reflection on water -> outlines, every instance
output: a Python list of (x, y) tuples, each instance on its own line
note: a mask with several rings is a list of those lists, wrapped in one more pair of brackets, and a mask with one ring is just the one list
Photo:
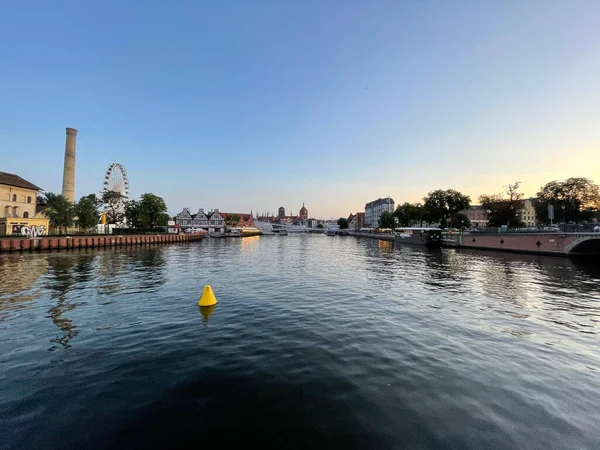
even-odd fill
[(260, 236), (250, 236), (248, 237), (240, 238), (240, 240), (242, 252), (246, 253), (250, 253), (256, 251), (258, 248)]
[[(206, 443), (207, 435), (219, 437), (221, 446), (240, 446), (256, 439), (266, 448), (564, 448), (599, 448), (600, 372), (600, 270), (595, 261), (447, 249), (395, 246), (390, 242), (318, 235), (208, 240), (192, 244), (0, 256), (0, 416), (3, 420), (2, 441), (9, 448), (176, 448)], [(205, 284), (212, 285), (219, 304), (205, 309), (196, 305)]]
[(382, 254), (389, 253), (393, 250), (393, 243), (389, 241), (379, 240), (378, 241), (378, 247), (380, 251)]
[(4, 319), (7, 310), (22, 308), (26, 308), (27, 303), (37, 298), (40, 294), (35, 288), (35, 284), (37, 280), (48, 272), (47, 261), (44, 254), (37, 257), (26, 257), (30, 255), (10, 254), (0, 255), (0, 321)]
[(80, 305), (83, 299), (77, 298), (69, 294), (75, 283), (82, 283), (89, 282), (92, 278), (92, 271), (91, 266), (95, 256), (94, 251), (86, 250), (74, 254), (62, 253), (49, 254), (47, 258), (49, 269), (49, 274), (53, 277), (50, 284), (51, 298), (56, 300), (56, 303), (48, 309), (49, 316), (54, 324), (62, 334), (55, 337), (51, 341), (65, 348), (71, 347), (69, 343), (78, 333), (77, 326), (74, 325), (72, 320), (66, 315)]
[(213, 314), (216, 307), (216, 305), (211, 305), (213, 306), (200, 306), (198, 307), (201, 315), (203, 316), (203, 322), (204, 326), (208, 326), (208, 321), (209, 317)]

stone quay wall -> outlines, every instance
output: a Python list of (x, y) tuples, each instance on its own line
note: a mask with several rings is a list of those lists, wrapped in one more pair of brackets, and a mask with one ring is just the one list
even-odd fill
[(445, 246), (477, 249), (494, 250), (537, 254), (556, 255), (597, 254), (600, 247), (600, 235), (596, 233), (542, 233), (522, 234), (512, 233), (482, 234), (478, 233), (458, 234), (445, 234), (442, 241)]
[(23, 251), (52, 250), (64, 250), (86, 248), (102, 248), (122, 246), (137, 246), (159, 244), (181, 243), (202, 240), (202, 235), (141, 235), (119, 236), (108, 235), (104, 236), (88, 236), (54, 237), (26, 238), (21, 239), (15, 238), (0, 238), (0, 253)]

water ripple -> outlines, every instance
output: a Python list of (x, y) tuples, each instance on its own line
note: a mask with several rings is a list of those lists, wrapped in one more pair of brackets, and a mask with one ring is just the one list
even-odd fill
[[(600, 366), (600, 270), (591, 262), (533, 256), (449, 250), (435, 251), (411, 247), (394, 248), (390, 243), (344, 237), (302, 235), (231, 240), (210, 240), (197, 244), (0, 256), (0, 426), (2, 448), (157, 448), (206, 445), (217, 437), (221, 446), (257, 443), (266, 448), (396, 448), (592, 449), (600, 447), (600, 386), (596, 379)], [(213, 310), (201, 310), (195, 305), (205, 284), (211, 284), (220, 302)]]

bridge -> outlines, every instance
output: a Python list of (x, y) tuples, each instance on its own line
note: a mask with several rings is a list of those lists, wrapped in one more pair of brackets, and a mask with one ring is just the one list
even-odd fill
[(570, 239), (565, 244), (564, 253), (571, 255), (587, 255), (591, 254), (600, 255), (600, 235), (597, 233), (574, 233), (569, 235)]

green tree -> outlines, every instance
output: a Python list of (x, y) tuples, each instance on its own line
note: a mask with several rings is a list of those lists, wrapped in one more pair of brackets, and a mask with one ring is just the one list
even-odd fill
[(492, 226), (497, 227), (504, 225), (513, 226), (523, 226), (524, 224), (519, 216), (519, 212), (523, 207), (523, 194), (518, 192), (520, 182), (516, 182), (508, 185), (505, 194), (483, 194), (478, 198), (482, 206), (487, 212), (488, 220), (488, 224)]
[(457, 227), (463, 227), (470, 228), (471, 226), (471, 222), (469, 218), (466, 214), (462, 213), (459, 213), (452, 217), (452, 223)]
[(163, 225), (167, 225), (169, 218), (166, 205), (163, 199), (160, 197), (150, 193), (141, 194), (139, 208), (139, 220), (141, 225), (148, 228), (152, 228)]
[(140, 202), (135, 200), (131, 200), (126, 203), (125, 208), (125, 218), (129, 227), (136, 228), (140, 228)]
[(225, 223), (230, 227), (234, 227), (239, 223), (241, 216), (238, 214), (228, 214), (226, 217)]
[(413, 226), (416, 223), (422, 224), (424, 217), (424, 207), (419, 203), (413, 204), (406, 202), (398, 206), (394, 212), (394, 215), (398, 221), (398, 225), (405, 227)]
[(50, 221), (51, 225), (57, 228), (60, 235), (67, 228), (73, 225), (75, 214), (75, 209), (74, 205), (61, 195), (59, 195), (52, 193), (46, 193), (46, 203), (48, 206), (46, 213)]
[[(430, 222), (442, 223), (447, 219), (450, 219), (458, 213), (469, 208), (471, 200), (470, 197), (452, 189), (445, 190), (437, 190), (430, 192), (427, 196), (423, 198), (425, 211), (427, 219)], [(443, 223), (443, 226), (447, 225)]]
[(581, 177), (573, 177), (563, 181), (552, 181), (541, 187), (537, 194), (538, 200), (536, 203), (536, 216), (539, 221), (545, 223), (549, 222), (548, 213), (548, 205), (554, 205), (555, 215), (556, 220), (574, 221), (589, 220), (594, 216), (594, 211), (600, 210), (600, 187), (591, 180)]
[(393, 213), (388, 211), (383, 211), (385, 212), (382, 212), (379, 218), (379, 228), (389, 228), (394, 229), (395, 227), (395, 219)]
[(337, 224), (339, 225), (340, 229), (348, 229), (349, 225), (348, 220), (345, 218), (342, 217), (337, 220)]
[(114, 224), (122, 222), (124, 218), (124, 214), (122, 211), (124, 210), (126, 199), (120, 192), (108, 190), (104, 190), (101, 195), (101, 200), (104, 205), (107, 216), (107, 223), (111, 223)]
[(95, 194), (90, 194), (87, 196), (83, 196), (75, 206), (75, 214), (77, 217), (77, 222), (80, 229), (86, 230), (97, 224), (100, 216), (99, 209), (101, 205), (101, 201), (97, 198)]

